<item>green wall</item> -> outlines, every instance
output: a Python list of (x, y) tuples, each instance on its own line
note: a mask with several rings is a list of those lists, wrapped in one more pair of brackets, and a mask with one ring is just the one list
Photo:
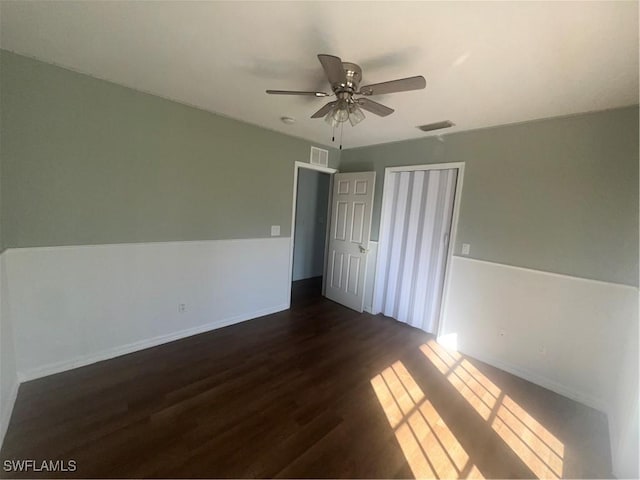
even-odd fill
[[(293, 161), (308, 161), (310, 142), (233, 120), (0, 50), (1, 241), (4, 248), (40, 246), (268, 237), (271, 225), (280, 224), (284, 236), (290, 235)], [(342, 151), (330, 150), (330, 164), (344, 171), (375, 170), (379, 173), (371, 237), (377, 240), (384, 168), (390, 166), (463, 161), (466, 165), (456, 252), (460, 252), (462, 242), (471, 244), (471, 258), (638, 286), (638, 106), (583, 115), (538, 121)]]
[(376, 170), (377, 181), (372, 230), (372, 239), (378, 238), (384, 167), (447, 162), (466, 162), (455, 253), (459, 254), (462, 242), (471, 244), (472, 258), (582, 277), (638, 286), (638, 127), (638, 106), (588, 114), (517, 124), (408, 141), (347, 150), (341, 153), (340, 171)]
[[(290, 235), (294, 161), (308, 161), (310, 142), (233, 120), (4, 51), (0, 51), (0, 89), (2, 168), (2, 234), (5, 248), (15, 247), (269, 237), (271, 225), (281, 225), (282, 236)], [(339, 153), (334, 148), (330, 152), (330, 165), (337, 166)]]

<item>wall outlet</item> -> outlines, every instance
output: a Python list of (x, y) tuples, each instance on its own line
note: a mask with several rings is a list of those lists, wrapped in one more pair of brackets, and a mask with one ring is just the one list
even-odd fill
[(462, 255), (469, 255), (470, 253), (470, 244), (463, 243), (462, 246), (462, 252), (461, 250)]
[(271, 236), (280, 236), (280, 225), (272, 225), (271, 228)]
[(181, 313), (185, 313), (186, 309), (186, 305), (184, 303), (180, 303), (179, 305), (178, 303), (178, 312)]
[(547, 351), (546, 346), (543, 345), (539, 347), (539, 354), (543, 356), (546, 355)]

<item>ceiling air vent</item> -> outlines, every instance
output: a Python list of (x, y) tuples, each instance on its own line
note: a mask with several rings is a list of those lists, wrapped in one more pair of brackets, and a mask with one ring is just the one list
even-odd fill
[(318, 148), (312, 146), (310, 154), (310, 164), (316, 165), (324, 167), (328, 167), (328, 150)]
[(456, 125), (455, 124), (449, 120), (445, 121), (442, 121), (416, 127), (425, 132), (451, 127)]

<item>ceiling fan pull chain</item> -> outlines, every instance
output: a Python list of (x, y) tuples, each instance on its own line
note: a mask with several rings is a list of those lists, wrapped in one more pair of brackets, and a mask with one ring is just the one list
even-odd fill
[(340, 132), (340, 144), (339, 149), (342, 150), (342, 138), (343, 134), (344, 122), (341, 122), (340, 127), (341, 125)]

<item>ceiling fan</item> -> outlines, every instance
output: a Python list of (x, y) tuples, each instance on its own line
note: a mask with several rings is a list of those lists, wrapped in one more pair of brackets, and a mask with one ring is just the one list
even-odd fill
[[(368, 96), (423, 89), (427, 85), (423, 76), (417, 76), (368, 85), (360, 87), (360, 82), (362, 78), (362, 68), (356, 64), (342, 61), (339, 57), (325, 54), (319, 54), (318, 58), (324, 70), (333, 92), (337, 99), (328, 103), (310, 117), (317, 118), (325, 117), (325, 121), (335, 128), (348, 120), (354, 126), (364, 120), (364, 110), (382, 117), (390, 115), (394, 110), (377, 102), (370, 100)], [(319, 97), (327, 97), (332, 95), (324, 92), (310, 91), (266, 90), (266, 94), (289, 95), (303, 95)], [(354, 95), (364, 96), (355, 99)]]

